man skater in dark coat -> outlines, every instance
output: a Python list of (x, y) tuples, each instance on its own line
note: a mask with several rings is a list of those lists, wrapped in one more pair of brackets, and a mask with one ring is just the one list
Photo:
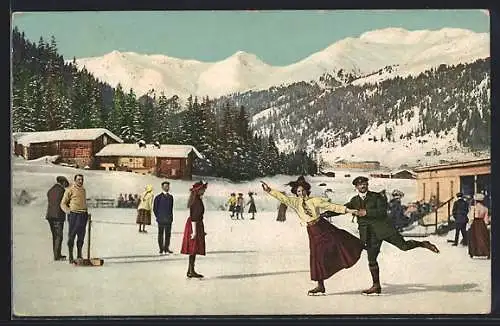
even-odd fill
[(48, 190), (47, 195), (48, 205), (47, 207), (46, 218), (50, 226), (50, 230), (52, 235), (53, 255), (55, 261), (61, 261), (66, 260), (66, 256), (61, 255), (61, 248), (63, 237), (63, 229), (66, 216), (65, 212), (61, 209), (60, 204), (64, 194), (65, 188), (69, 186), (69, 181), (63, 176), (58, 176), (56, 179), (56, 183)]
[(173, 220), (173, 196), (169, 193), (170, 185), (169, 181), (164, 181), (161, 185), (163, 191), (154, 198), (153, 207), (153, 211), (156, 217), (156, 220), (158, 224), (158, 239), (159, 253), (161, 254), (165, 253), (167, 254), (173, 253), (169, 248), (171, 236), (171, 228)]
[(458, 243), (459, 233), (462, 232), (463, 244), (467, 244), (467, 237), (466, 228), (468, 221), (469, 204), (464, 200), (462, 192), (456, 194), (457, 199), (453, 205), (452, 214), (454, 218), (455, 222), (455, 237), (454, 241), (452, 245), (457, 247)]
[(358, 210), (357, 217), (360, 239), (365, 245), (367, 251), (369, 268), (372, 276), (373, 283), (372, 287), (361, 292), (367, 295), (381, 293), (381, 285), (379, 277), (379, 267), (377, 261), (377, 257), (380, 252), (381, 245), (383, 241), (389, 242), (401, 250), (405, 251), (420, 247), (439, 253), (438, 248), (428, 241), (405, 240), (394, 227), (390, 219), (387, 214), (386, 205), (386, 201), (380, 193), (374, 192), (368, 190), (368, 178), (360, 176), (354, 179), (352, 183), (358, 191), (358, 195), (354, 196), (345, 206), (349, 208)]

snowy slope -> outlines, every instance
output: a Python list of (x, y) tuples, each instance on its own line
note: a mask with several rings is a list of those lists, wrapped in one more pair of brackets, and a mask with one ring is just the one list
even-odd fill
[[(402, 125), (398, 125), (392, 122), (378, 126), (373, 125), (362, 135), (346, 145), (329, 149), (324, 147), (320, 154), (327, 164), (333, 162), (338, 159), (344, 159), (352, 161), (379, 161), (381, 165), (392, 169), (397, 168), (404, 164), (411, 166), (416, 166), (437, 164), (440, 160), (453, 161), (464, 161), (478, 159), (484, 157), (490, 157), (490, 152), (478, 152), (474, 153), (459, 145), (457, 141), (457, 132), (455, 127), (446, 135), (442, 132), (438, 137), (432, 132), (424, 136), (410, 139), (399, 139), (400, 135), (404, 135), (413, 130), (417, 130), (419, 121), (418, 109), (415, 107), (415, 114), (409, 121), (405, 121)], [(385, 140), (379, 141), (385, 138), (385, 127), (393, 129), (395, 142)], [(373, 142), (374, 137), (378, 140)]]
[[(345, 72), (361, 76), (372, 75), (356, 81), (357, 83), (372, 82), (402, 74), (417, 73), (441, 64), (450, 64), (465, 63), (490, 56), (489, 33), (475, 33), (468, 30), (446, 28), (439, 30), (408, 31), (400, 28), (388, 28), (365, 33), (357, 38), (351, 37), (338, 41), (325, 49), (291, 65), (281, 67), (268, 65), (252, 54), (240, 51), (221, 61), (212, 63), (181, 59), (160, 55), (144, 55), (131, 52), (123, 52), (114, 51), (101, 57), (81, 58), (76, 60), (78, 66), (86, 68), (98, 78), (115, 86), (120, 82), (125, 90), (134, 89), (137, 94), (141, 95), (152, 89), (163, 91), (168, 95), (178, 95), (182, 97), (192, 95), (216, 97), (230, 93), (269, 88), (271, 86), (295, 82), (316, 80), (325, 73), (330, 73), (334, 76), (341, 69)], [(370, 75), (385, 67), (395, 65), (399, 67), (392, 74)]]
[[(51, 244), (49, 228), (43, 216), (46, 205), (45, 193), (59, 174), (69, 177), (81, 170), (47, 164), (45, 160), (27, 161), (13, 157), (13, 194), (24, 188), (37, 199), (26, 207), (13, 204), (12, 219), (12, 312), (21, 316), (81, 316), (170, 315), (345, 314), (486, 313), (490, 311), (491, 292), (490, 260), (470, 259), (464, 247), (451, 247), (446, 242), (446, 237), (427, 237), (441, 249), (439, 256), (419, 248), (405, 253), (388, 244), (383, 245), (379, 260), (384, 296), (368, 297), (360, 295), (360, 291), (371, 284), (365, 251), (358, 263), (350, 269), (341, 271), (326, 281), (327, 296), (309, 298), (305, 292), (316, 284), (310, 280), (307, 232), (292, 212), (288, 212), (286, 223), (275, 222), (278, 203), (260, 190), (257, 181), (234, 184), (211, 178), (205, 197), (206, 208), (207, 256), (197, 256), (195, 269), (207, 277), (202, 281), (186, 279), (187, 257), (179, 253), (187, 211), (185, 207), (190, 182), (171, 180), (175, 206), (171, 245), (174, 255), (162, 256), (157, 254), (156, 234), (157, 228), (154, 219), (146, 234), (139, 234), (135, 223), (136, 213), (134, 209), (91, 209), (93, 219), (91, 256), (104, 258), (105, 266), (93, 268), (79, 268), (51, 260)], [(162, 179), (123, 172), (83, 171), (89, 196), (115, 197), (119, 192), (138, 192), (148, 183), (152, 183), (157, 193)], [(225, 202), (230, 191), (245, 192), (249, 190), (257, 191), (256, 202), (258, 212), (255, 220), (230, 220), (227, 212), (217, 211), (217, 206)], [(319, 181), (334, 189), (334, 201), (342, 202), (354, 194), (350, 178), (319, 178), (310, 178), (313, 192), (322, 193)], [(374, 190), (398, 188), (404, 191), (409, 200), (414, 199), (416, 186), (413, 180), (371, 179), (371, 186)], [(356, 224), (351, 222), (351, 216), (335, 217), (334, 224), (357, 236)], [(281, 189), (292, 177), (263, 178), (271, 185)], [(65, 223), (64, 242), (67, 238), (67, 223)], [(68, 253), (63, 244), (63, 255)]]

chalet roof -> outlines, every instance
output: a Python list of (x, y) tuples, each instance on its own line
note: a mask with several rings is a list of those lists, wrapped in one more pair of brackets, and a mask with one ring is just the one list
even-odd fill
[(94, 140), (106, 133), (111, 138), (122, 144), (123, 140), (105, 128), (92, 128), (90, 129), (67, 129), (50, 131), (30, 132), (21, 132), (13, 134), (13, 139), (18, 143), (26, 146), (33, 143), (40, 143), (56, 141), (71, 140)]
[(391, 171), (392, 176), (393, 175), (403, 172), (407, 172), (413, 175), (415, 175), (417, 174), (413, 171), (409, 169), (399, 169), (397, 170)]
[(147, 144), (146, 147), (139, 147), (139, 145), (134, 143), (133, 144), (127, 143), (129, 144), (109, 144), (103, 148), (98, 153), (94, 154), (101, 157), (106, 156), (144, 157), (159, 157), (182, 158), (186, 158), (193, 151), (198, 158), (203, 158), (203, 157), (196, 148), (190, 145), (179, 145), (161, 144), (159, 148), (151, 144)]
[(486, 159), (481, 159), (477, 160), (461, 162), (456, 162), (443, 164), (428, 166), (419, 167), (414, 169), (415, 172), (424, 172), (437, 170), (450, 169), (455, 168), (468, 167), (482, 165), (491, 165), (491, 159), (489, 158), (484, 158)]

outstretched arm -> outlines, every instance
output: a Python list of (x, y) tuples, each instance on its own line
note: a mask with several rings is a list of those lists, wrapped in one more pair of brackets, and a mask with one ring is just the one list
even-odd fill
[(272, 189), (265, 183), (261, 181), (263, 190), (275, 198), (282, 203), (288, 206), (295, 207), (295, 198), (293, 197), (289, 197), (276, 190)]
[(315, 206), (322, 209), (335, 212), (340, 214), (353, 213), (357, 212), (357, 210), (347, 208), (345, 205), (341, 205), (329, 202), (327, 199), (319, 197), (315, 197), (314, 202)]

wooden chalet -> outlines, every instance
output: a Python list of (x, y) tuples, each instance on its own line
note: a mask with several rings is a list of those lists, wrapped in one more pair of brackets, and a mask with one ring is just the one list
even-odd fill
[(96, 153), (96, 159), (100, 168), (108, 170), (126, 171), (144, 174), (150, 174), (161, 177), (175, 179), (192, 180), (192, 166), (195, 159), (204, 157), (193, 146), (189, 145), (147, 144), (142, 145), (138, 144), (109, 144)]
[(95, 128), (91, 129), (69, 129), (49, 131), (13, 133), (13, 149), (15, 154), (23, 157), (28, 160), (36, 159), (45, 156), (59, 156), (58, 162), (70, 164), (80, 168), (88, 167), (93, 168), (97, 166), (93, 155), (109, 144), (124, 142), (120, 138), (108, 130), (103, 128)]

